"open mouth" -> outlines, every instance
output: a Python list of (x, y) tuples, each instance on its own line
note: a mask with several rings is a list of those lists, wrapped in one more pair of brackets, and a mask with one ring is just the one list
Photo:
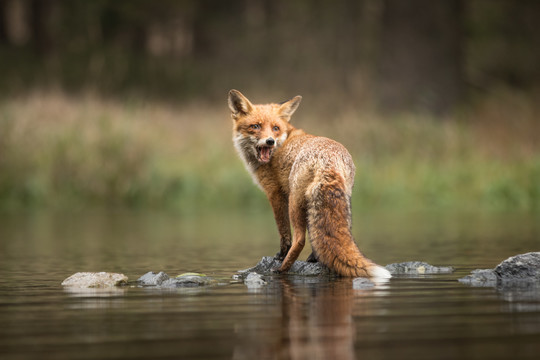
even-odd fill
[(257, 151), (257, 158), (259, 162), (264, 163), (268, 163), (270, 160), (274, 150), (274, 147), (262, 146), (258, 146), (256, 147)]

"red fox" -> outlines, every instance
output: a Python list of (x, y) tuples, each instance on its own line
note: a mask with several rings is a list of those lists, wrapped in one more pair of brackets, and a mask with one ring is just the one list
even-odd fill
[[(233, 125), (233, 141), (236, 149), (255, 181), (265, 193), (271, 205), (280, 236), (280, 251), (276, 254), (276, 258), (283, 261), (276, 273), (287, 272), (298, 257), (305, 244), (306, 229), (309, 235), (313, 251), (307, 260), (313, 262), (319, 261), (338, 274), (344, 276), (390, 278), (390, 273), (384, 268), (377, 265), (362, 254), (355, 243), (351, 231), (351, 196), (355, 172), (355, 167), (351, 156), (344, 146), (328, 138), (310, 135), (290, 124), (291, 117), (300, 104), (301, 95), (281, 104), (253, 105), (243, 94), (236, 90), (230, 90), (227, 102), (232, 113)], [(294, 235), (291, 243), (291, 223)]]

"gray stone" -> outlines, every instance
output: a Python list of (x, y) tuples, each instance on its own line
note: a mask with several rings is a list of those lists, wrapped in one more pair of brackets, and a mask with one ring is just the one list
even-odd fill
[[(291, 268), (287, 274), (292, 275), (313, 276), (330, 275), (334, 273), (321, 263), (314, 263), (303, 261), (295, 261)], [(240, 278), (245, 279), (249, 273), (256, 273), (264, 275), (272, 275), (274, 274), (273, 270), (279, 268), (282, 262), (272, 257), (262, 257), (260, 262), (251, 268), (239, 271)]]
[(493, 269), (479, 270), (474, 270), (471, 274), (460, 279), (458, 281), (474, 286), (491, 286), (496, 287), (505, 291), (512, 288), (525, 288), (534, 290), (540, 287), (540, 252), (532, 252), (530, 253), (522, 254), (511, 257), (505, 260)]
[(353, 289), (358, 290), (365, 290), (372, 289), (375, 285), (373, 282), (366, 278), (356, 278), (354, 279), (353, 280)]
[(244, 283), (248, 288), (253, 289), (259, 288), (267, 284), (262, 275), (259, 274), (254, 272), (250, 272), (244, 279)]
[(173, 279), (168, 280), (177, 287), (194, 287), (201, 286), (214, 285), (218, 282), (214, 279), (205, 275), (188, 273), (189, 274), (184, 274), (180, 275)]
[[(427, 274), (432, 274), (453, 273), (454, 267), (436, 267), (424, 262), (416, 261), (388, 264), (385, 268), (393, 274), (408, 274), (412, 275)], [(291, 275), (313, 276), (336, 275), (322, 263), (314, 263), (302, 261), (296, 261), (288, 272)], [(258, 264), (251, 268), (239, 271), (239, 275), (234, 279), (243, 280), (250, 273), (254, 272), (265, 275), (273, 275), (273, 269), (279, 268), (282, 262), (272, 257), (263, 257)]]
[(500, 263), (494, 270), (497, 275), (503, 282), (512, 281), (525, 281), (529, 282), (540, 281), (540, 252), (532, 252), (524, 254), (518, 255), (509, 258)]
[(79, 272), (72, 275), (63, 281), (61, 285), (68, 287), (77, 288), (102, 288), (120, 286), (127, 284), (128, 278), (124, 274), (104, 272)]
[(498, 280), (497, 275), (494, 270), (490, 269), (480, 269), (474, 270), (471, 274), (457, 280), (460, 281), (459, 282), (473, 286), (484, 287), (489, 287), (496, 286)]
[(174, 278), (170, 278), (166, 273), (162, 272), (157, 273), (149, 272), (139, 278), (137, 281), (139, 285), (147, 287), (167, 288), (190, 287), (199, 287), (217, 284), (216, 280), (210, 277), (208, 277), (202, 274), (188, 273), (180, 275)]
[(409, 261), (411, 262), (396, 263), (390, 264), (385, 267), (391, 274), (410, 274), (414, 275), (433, 274), (452, 273), (455, 269), (452, 267), (441, 267), (433, 266), (427, 263), (418, 261)]
[(166, 273), (162, 272), (156, 273), (152, 272), (148, 272), (142, 276), (137, 280), (141, 285), (150, 286), (156, 286), (161, 285), (164, 281), (169, 280), (169, 277)]

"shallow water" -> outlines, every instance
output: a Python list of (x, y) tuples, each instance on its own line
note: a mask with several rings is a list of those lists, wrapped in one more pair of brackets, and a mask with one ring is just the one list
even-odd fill
[[(537, 358), (540, 348), (540, 295), (536, 292), (499, 290), (491, 288), (472, 288), (455, 281), (476, 268), (492, 268), (507, 257), (520, 253), (540, 250), (540, 222), (537, 216), (526, 214), (409, 214), (395, 213), (355, 214), (354, 233), (362, 250), (380, 264), (421, 259), (435, 265), (454, 265), (457, 271), (451, 275), (398, 276), (369, 290), (354, 290), (350, 279), (327, 280), (291, 277), (277, 278), (266, 287), (252, 289), (230, 279), (236, 270), (253, 266), (262, 256), (275, 254), (279, 246), (271, 214), (222, 214), (186, 217), (168, 213), (95, 211), (64, 214), (39, 213), (0, 215), (0, 359), (380, 359), (502, 359)], [(190, 271), (201, 272), (219, 279), (222, 285), (201, 289), (162, 290), (133, 287), (104, 291), (69, 291), (60, 286), (61, 280), (78, 271), (111, 271), (125, 273), (132, 281), (151, 269), (174, 275)], [(300, 258), (306, 258), (310, 249), (305, 249)]]

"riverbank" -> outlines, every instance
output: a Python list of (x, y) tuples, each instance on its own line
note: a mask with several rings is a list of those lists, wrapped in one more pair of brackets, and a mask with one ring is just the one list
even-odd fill
[[(224, 99), (223, 106), (194, 103), (177, 107), (141, 101), (111, 101), (93, 96), (72, 97), (61, 93), (35, 93), (29, 96), (8, 99), (0, 102), (0, 208), (9, 209), (40, 207), (67, 208), (94, 205), (170, 208), (186, 212), (204, 208), (227, 209), (237, 207), (257, 209), (268, 206), (263, 194), (256, 187), (235, 153), (231, 142), (229, 114)], [(536, 118), (540, 108), (533, 98), (501, 92), (451, 117), (436, 120), (426, 116), (383, 116), (374, 112), (344, 109), (338, 113), (311, 112), (312, 104), (305, 100), (293, 120), (295, 125), (315, 134), (331, 137), (343, 143), (352, 153), (357, 169), (353, 201), (355, 208), (386, 207), (402, 209), (420, 208), (537, 211), (540, 207), (540, 124)]]

